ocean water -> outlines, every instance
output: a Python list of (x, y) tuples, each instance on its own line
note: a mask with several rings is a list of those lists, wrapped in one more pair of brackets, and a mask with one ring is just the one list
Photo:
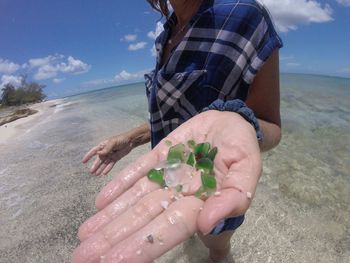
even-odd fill
[[(232, 241), (232, 253), (227, 262), (350, 262), (350, 79), (298, 74), (281, 74), (281, 107), (283, 127), (283, 139), (278, 147), (264, 155), (264, 169), (253, 204), (247, 213), (244, 225), (237, 230)], [(20, 128), (27, 130), (22, 135), (0, 146), (0, 262), (70, 262), (71, 252), (79, 243), (76, 237), (78, 226), (95, 212), (94, 197), (113, 176), (95, 178), (88, 174), (88, 167), (79, 163), (85, 152), (103, 139), (141, 124), (147, 120), (147, 105), (143, 83), (139, 83), (92, 92), (62, 99), (55, 108), (51, 108), (34, 123), (26, 123)], [(197, 238), (193, 238), (164, 255), (156, 262), (202, 262), (206, 255), (205, 249)], [(150, 149), (149, 144), (136, 149), (118, 163), (111, 173), (115, 174), (123, 167)]]

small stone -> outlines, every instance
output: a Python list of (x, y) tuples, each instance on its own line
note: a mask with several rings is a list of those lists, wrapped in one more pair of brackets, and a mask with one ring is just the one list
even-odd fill
[(142, 251), (141, 250), (137, 250), (136, 253), (137, 255), (141, 255), (142, 253)]
[(251, 192), (247, 192), (246, 194), (248, 199), (251, 199), (252, 197), (252, 193)]
[(169, 202), (167, 201), (161, 201), (161, 206), (165, 209), (167, 209), (169, 204)]
[(153, 235), (151, 234), (147, 236), (148, 243), (149, 242), (152, 244), (154, 242)]

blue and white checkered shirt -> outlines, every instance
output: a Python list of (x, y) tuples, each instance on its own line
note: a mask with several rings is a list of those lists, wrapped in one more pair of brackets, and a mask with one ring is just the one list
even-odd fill
[(156, 40), (155, 45), (157, 53), (157, 62), (155, 70), (145, 75), (146, 83), (146, 91), (149, 103), (152, 148), (178, 126), (198, 113), (217, 99), (225, 101), (235, 99), (245, 100), (250, 86), (256, 74), (275, 49), (282, 47), (282, 42), (276, 32), (267, 10), (259, 2), (252, 0), (204, 0), (196, 15), (189, 22), (188, 30), (180, 43), (172, 50), (169, 60), (160, 68), (160, 64), (164, 47), (170, 36), (172, 26), (177, 23), (176, 16), (173, 14), (164, 25), (164, 30)]

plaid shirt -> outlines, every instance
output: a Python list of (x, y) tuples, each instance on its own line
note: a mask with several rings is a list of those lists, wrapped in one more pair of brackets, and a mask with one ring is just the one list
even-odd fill
[(217, 99), (225, 100), (240, 99), (245, 101), (250, 85), (258, 71), (276, 48), (282, 47), (282, 42), (276, 32), (266, 9), (255, 0), (204, 0), (198, 11), (189, 23), (187, 32), (182, 40), (171, 52), (169, 60), (161, 67), (160, 63), (163, 53), (163, 49), (171, 34), (171, 29), (178, 21), (173, 13), (164, 26), (164, 30), (156, 40), (155, 45), (157, 53), (157, 62), (155, 70), (145, 75), (146, 83), (146, 91), (149, 103), (152, 147), (180, 125), (198, 113)]

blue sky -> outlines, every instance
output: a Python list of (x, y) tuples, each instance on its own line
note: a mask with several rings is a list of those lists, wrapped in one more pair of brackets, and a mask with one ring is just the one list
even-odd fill
[[(143, 73), (153, 68), (155, 59), (152, 53), (154, 36), (160, 29), (159, 14), (153, 11), (145, 0), (106, 0), (102, 1), (92, 0), (0, 0), (0, 86), (10, 82), (16, 85), (24, 73), (30, 79), (46, 85), (45, 91), (50, 98), (61, 97), (90, 90), (112, 86), (130, 82), (142, 81)], [(261, 0), (270, 10), (284, 43), (284, 47), (280, 53), (281, 72), (306, 73), (350, 77), (350, 0), (309, 1), (305, 0)]]

